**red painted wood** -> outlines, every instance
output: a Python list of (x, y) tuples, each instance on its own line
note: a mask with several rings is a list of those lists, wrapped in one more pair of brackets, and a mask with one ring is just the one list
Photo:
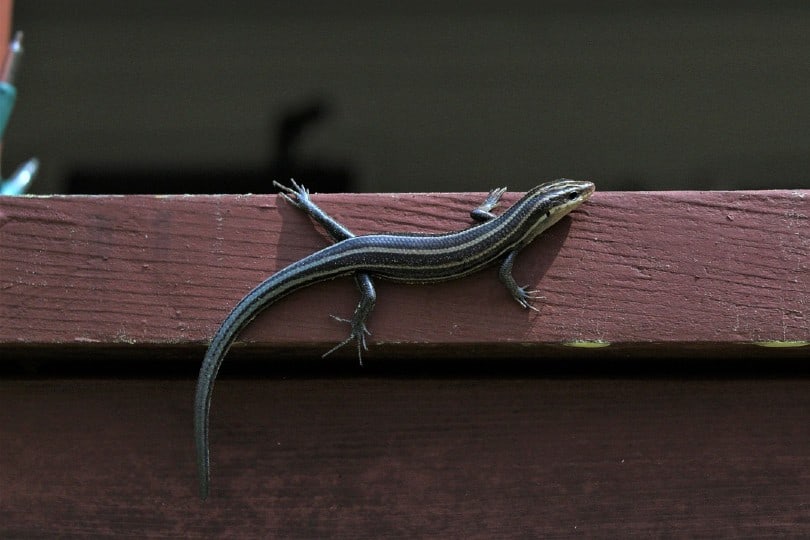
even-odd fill
[[(370, 320), (370, 355), (400, 354), (419, 346), (443, 353), (470, 354), (502, 350), (513, 356), (535, 356), (545, 346), (576, 340), (604, 340), (621, 352), (646, 351), (750, 351), (747, 343), (771, 340), (810, 340), (808, 305), (810, 286), (810, 190), (783, 191), (598, 193), (582, 207), (520, 254), (515, 271), (518, 281), (536, 286), (545, 296), (538, 314), (520, 308), (508, 295), (492, 270), (446, 284), (419, 286), (379, 283), (377, 307)], [(26, 197), (0, 199), (0, 347), (15, 351), (113, 345), (125, 348), (204, 346), (229, 310), (246, 292), (276, 270), (330, 243), (301, 212), (272, 196), (236, 196)], [(315, 201), (358, 234), (387, 230), (442, 232), (468, 226), (467, 211), (483, 199), (483, 194), (315, 195)], [(323, 351), (344, 337), (347, 329), (328, 315), (349, 316), (358, 297), (349, 278), (301, 290), (264, 313), (244, 332), (243, 340), (268, 348), (307, 347)], [(798, 349), (768, 349), (767, 353), (798, 354)], [(506, 205), (520, 194), (506, 194)]]
[(397, 378), (222, 380), (217, 385), (212, 427), (213, 487), (208, 502), (197, 499), (191, 424), (192, 381), (56, 380), (0, 381), (0, 538), (20, 538), (109, 536), (208, 538), (525, 538), (574, 536), (601, 537), (807, 537), (810, 533), (807, 496), (810, 483), (810, 432), (807, 428), (810, 394), (806, 380), (535, 379), (518, 377), (502, 379), (450, 378), (441, 379)]
[(0, 0), (0, 52), (0, 64), (5, 56), (7, 49), (7, 45), (10, 41), (12, 18), (13, 0)]
[[(373, 367), (351, 377), (294, 377), (218, 381), (212, 412), (213, 492), (205, 504), (196, 498), (191, 412), (194, 380), (0, 380), (0, 537), (116, 535), (206, 537), (486, 538), (585, 535), (592, 536), (807, 535), (808, 394), (805, 379), (620, 379), (469, 376), (379, 377)], [(535, 283), (547, 297), (539, 315), (522, 310), (508, 297), (492, 271), (435, 287), (380, 284), (369, 355), (456, 355), (564, 353), (556, 344), (571, 339), (602, 339), (617, 344), (590, 354), (653, 352), (655, 360), (670, 355), (763, 351), (771, 356), (804, 358), (807, 349), (753, 349), (740, 342), (808, 339), (808, 191), (704, 193), (602, 193), (519, 256), (516, 273), (521, 281)], [(224, 197), (61, 197), (0, 199), (0, 349), (13, 361), (47, 349), (65, 361), (113, 345), (124, 357), (147, 351), (168, 359), (173, 351), (201, 350), (231, 306), (266, 275), (328, 243), (300, 213), (268, 196)], [(301, 290), (255, 321), (244, 337), (258, 349), (326, 349), (346, 331), (326, 315), (350, 313), (357, 298), (349, 279)], [(481, 194), (320, 196), (317, 201), (359, 234), (384, 229), (445, 231), (467, 225), (466, 211), (481, 200)]]

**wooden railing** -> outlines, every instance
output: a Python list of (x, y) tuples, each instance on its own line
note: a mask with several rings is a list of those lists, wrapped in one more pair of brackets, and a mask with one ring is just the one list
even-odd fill
[[(810, 191), (781, 191), (600, 193), (518, 255), (515, 278), (543, 292), (539, 314), (519, 307), (499, 283), (494, 269), (457, 281), (427, 287), (379, 283), (377, 307), (371, 317), (370, 358), (411, 354), (423, 348), (438, 356), (487, 356), (494, 352), (542, 360), (548, 353), (682, 355), (686, 352), (711, 357), (745, 354), (771, 357), (801, 355), (799, 344), (809, 340)], [(238, 196), (23, 197), (0, 200), (0, 348), (19, 352), (112, 347), (135, 351), (143, 347), (167, 349), (194, 347), (199, 353), (229, 310), (251, 288), (282, 267), (330, 243), (307, 217), (274, 195)], [(326, 351), (348, 331), (328, 315), (350, 316), (358, 297), (349, 278), (301, 290), (264, 313), (245, 332), (241, 341), (268, 350), (298, 348)], [(357, 234), (394, 230), (444, 232), (469, 226), (468, 211), (483, 199), (483, 194), (403, 194), (395, 195), (315, 195), (315, 200)], [(518, 196), (507, 193), (505, 205)]]
[[(191, 413), (197, 364), (220, 321), (245, 292), (276, 270), (328, 244), (323, 234), (300, 212), (273, 196), (0, 197), (0, 414), (0, 537), (105, 535), (207, 537), (482, 537), (602, 536), (807, 535), (810, 394), (807, 384), (810, 331), (810, 191), (600, 193), (520, 253), (514, 275), (544, 293), (538, 313), (519, 308), (491, 271), (431, 287), (380, 283), (365, 369), (357, 366), (352, 346), (326, 361), (309, 362), (345, 336), (347, 329), (328, 315), (350, 315), (358, 298), (350, 278), (315, 285), (286, 298), (253, 322), (228, 360), (215, 390), (212, 414), (212, 494), (204, 504), (197, 497)], [(469, 225), (468, 212), (484, 194), (315, 195), (320, 205), (358, 234), (387, 230), (446, 231)], [(246, 355), (267, 368), (259, 378), (229, 367), (247, 365)]]

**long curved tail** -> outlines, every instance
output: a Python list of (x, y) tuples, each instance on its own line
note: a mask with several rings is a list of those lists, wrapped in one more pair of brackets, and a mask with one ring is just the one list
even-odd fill
[(283, 296), (309, 283), (290, 283), (290, 273), (285, 269), (265, 280), (244, 297), (233, 309), (223, 322), (213, 338), (202, 363), (197, 383), (194, 408), (194, 423), (200, 498), (207, 499), (209, 491), (210, 475), (209, 426), (209, 414), (214, 383), (225, 356), (236, 337), (258, 314)]
[(200, 371), (197, 384), (194, 408), (194, 424), (197, 459), (197, 467), (200, 497), (205, 500), (209, 494), (210, 474), (209, 429), (209, 414), (213, 388), (213, 384), (226, 354), (236, 336), (250, 319), (239, 321), (239, 315), (243, 313), (248, 305), (245, 301), (246, 297), (232, 311), (220, 327), (212, 341), (205, 355)]
[(340, 252), (344, 248), (339, 244), (334, 244), (281, 270), (258, 285), (241, 300), (226, 317), (213, 338), (203, 360), (199, 374), (194, 405), (194, 423), (200, 498), (204, 499), (208, 497), (210, 481), (209, 415), (214, 382), (225, 356), (237, 336), (258, 314), (281, 298), (299, 289), (316, 282), (331, 279), (343, 274), (349, 273), (354, 269), (349, 266), (334, 265), (330, 268), (322, 268), (323, 252)]

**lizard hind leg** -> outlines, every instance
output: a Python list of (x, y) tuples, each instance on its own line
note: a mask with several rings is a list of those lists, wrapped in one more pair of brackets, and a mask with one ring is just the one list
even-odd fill
[(331, 316), (338, 321), (349, 323), (351, 327), (351, 332), (347, 338), (321, 356), (325, 357), (344, 346), (353, 340), (357, 342), (358, 359), (361, 366), (363, 365), (362, 356), (362, 350), (368, 350), (366, 342), (366, 335), (372, 335), (366, 326), (366, 321), (368, 317), (373, 309), (376, 302), (376, 293), (373, 282), (368, 274), (360, 273), (355, 276), (355, 282), (361, 294), (360, 300), (350, 321), (333, 315)]

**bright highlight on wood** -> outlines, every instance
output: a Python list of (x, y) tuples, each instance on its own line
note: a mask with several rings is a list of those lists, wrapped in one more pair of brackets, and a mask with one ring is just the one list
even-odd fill
[(563, 342), (563, 345), (570, 347), (588, 349), (592, 349), (609, 347), (611, 345), (609, 342), (601, 340), (575, 340), (571, 341)]

